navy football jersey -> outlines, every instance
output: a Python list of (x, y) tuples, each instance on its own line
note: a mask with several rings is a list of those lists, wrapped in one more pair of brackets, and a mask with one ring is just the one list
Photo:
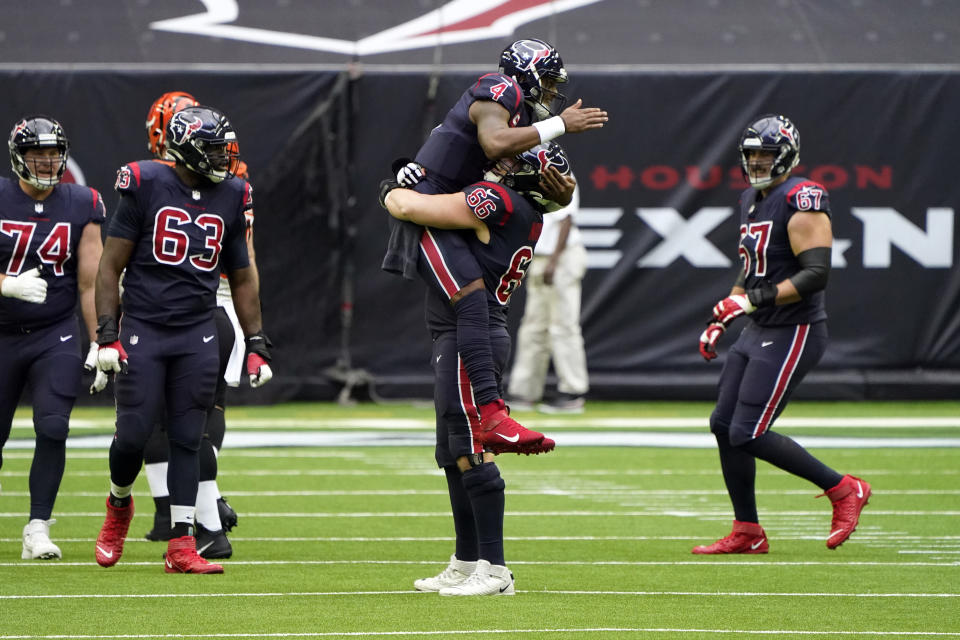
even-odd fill
[(12, 329), (23, 328), (31, 329), (46, 326), (60, 321), (74, 313), (77, 305), (77, 251), (84, 227), (89, 223), (101, 224), (105, 218), (105, 210), (101, 195), (94, 189), (71, 183), (61, 183), (55, 186), (51, 194), (42, 201), (35, 200), (22, 191), (17, 180), (0, 177), (0, 262), (6, 275), (17, 276), (42, 264), (44, 268), (43, 276), (48, 284), (46, 301), (42, 304), (35, 304), (12, 298), (0, 297), (0, 328)]
[(246, 181), (230, 178), (218, 184), (208, 183), (192, 188), (182, 182), (168, 162), (146, 161), (127, 164), (118, 171), (116, 187), (121, 196), (116, 212), (109, 222), (107, 235), (132, 241), (135, 245), (126, 269), (123, 281), (122, 314), (151, 322), (180, 326), (197, 323), (210, 317), (216, 305), (216, 293), (222, 268), (229, 271), (249, 266), (245, 237), (245, 212), (253, 208), (252, 191)]
[(509, 112), (509, 126), (514, 127), (530, 126), (532, 120), (529, 110), (523, 100), (522, 90), (513, 78), (496, 73), (481, 76), (477, 82), (466, 91), (446, 115), (444, 121), (434, 129), (417, 154), (415, 160), (427, 169), (428, 179), (436, 180), (449, 192), (454, 192), (483, 178), (484, 170), (490, 163), (478, 141), (476, 125), (469, 118), (470, 105), (479, 100), (493, 101), (504, 107)]
[[(740, 240), (739, 251), (745, 274), (745, 289), (751, 289), (767, 282), (775, 285), (800, 271), (801, 267), (790, 245), (787, 228), (790, 218), (798, 211), (820, 211), (830, 215), (829, 195), (822, 185), (802, 177), (792, 177), (770, 191), (764, 199), (757, 201), (760, 192), (750, 187), (740, 195)], [(825, 293), (821, 290), (804, 299), (790, 304), (759, 308), (749, 317), (760, 326), (772, 326), (813, 323), (826, 319)]]

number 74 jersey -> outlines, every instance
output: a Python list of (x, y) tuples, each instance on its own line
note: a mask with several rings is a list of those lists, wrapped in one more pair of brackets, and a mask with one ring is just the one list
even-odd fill
[[(822, 185), (802, 177), (791, 177), (770, 191), (765, 198), (758, 200), (759, 191), (750, 187), (742, 193), (739, 201), (740, 231), (739, 254), (745, 274), (745, 288), (750, 289), (767, 282), (775, 285), (799, 272), (801, 267), (790, 245), (787, 226), (792, 216), (798, 212), (820, 212), (830, 216), (829, 194)], [(811, 323), (827, 319), (824, 290), (795, 303), (757, 309), (749, 318), (761, 326), (776, 326)]]
[(119, 169), (116, 187), (121, 196), (116, 212), (109, 222), (107, 235), (130, 240), (135, 245), (124, 275), (122, 305), (124, 314), (141, 320), (173, 326), (191, 325), (209, 318), (215, 307), (221, 267), (227, 272), (249, 266), (245, 235), (245, 213), (253, 207), (251, 187), (246, 181), (233, 177), (218, 183), (205, 182), (197, 187), (189, 187), (179, 179), (170, 163), (155, 161), (129, 163)]

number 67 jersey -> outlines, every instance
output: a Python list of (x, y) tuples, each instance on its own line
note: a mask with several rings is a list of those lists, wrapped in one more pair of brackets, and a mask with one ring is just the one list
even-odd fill
[[(739, 204), (740, 216), (740, 235), (739, 254), (743, 265), (746, 289), (757, 287), (765, 282), (775, 284), (791, 277), (801, 270), (801, 266), (793, 252), (788, 233), (788, 223), (796, 212), (819, 212), (830, 217), (829, 195), (822, 185), (802, 177), (791, 177), (771, 190), (763, 200), (758, 200), (759, 191), (751, 187), (742, 193)], [(813, 323), (826, 319), (825, 292), (821, 290), (795, 303), (759, 308), (749, 317), (759, 326), (776, 326)]]
[(216, 306), (216, 292), (220, 278), (221, 262), (226, 272), (249, 266), (245, 237), (245, 212), (253, 208), (251, 187), (247, 182), (236, 178), (229, 178), (220, 183), (205, 182), (195, 187), (187, 186), (178, 176), (170, 164), (156, 161), (145, 161), (127, 164), (118, 171), (116, 187), (121, 196), (116, 212), (108, 224), (107, 235), (125, 239), (135, 244), (124, 274), (122, 304), (123, 314), (145, 321), (172, 326), (192, 325), (210, 318)]

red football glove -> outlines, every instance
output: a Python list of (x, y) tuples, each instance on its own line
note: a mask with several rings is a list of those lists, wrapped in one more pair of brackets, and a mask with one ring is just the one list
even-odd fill
[(701, 354), (705, 360), (709, 361), (717, 357), (716, 346), (719, 339), (727, 329), (724, 325), (718, 322), (712, 322), (702, 333), (700, 337), (699, 349)]
[(734, 294), (723, 299), (716, 304), (713, 308), (713, 320), (722, 324), (726, 327), (733, 320), (739, 316), (752, 313), (756, 308), (750, 301), (746, 294)]

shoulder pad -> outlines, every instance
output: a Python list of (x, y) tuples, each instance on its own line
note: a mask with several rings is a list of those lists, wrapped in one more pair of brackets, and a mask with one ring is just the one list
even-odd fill
[(518, 84), (513, 78), (497, 73), (491, 73), (480, 77), (470, 91), (472, 97), (476, 100), (489, 100), (502, 104), (512, 115), (520, 110), (523, 100), (523, 94)]
[(135, 191), (139, 188), (141, 180), (141, 164), (138, 162), (133, 162), (122, 166), (118, 171), (115, 186), (115, 191), (126, 192), (131, 192)]
[(514, 209), (513, 191), (497, 183), (483, 181), (469, 185), (462, 190), (466, 197), (466, 203), (477, 218), (485, 221), (490, 224), (509, 218)]
[(791, 187), (786, 195), (786, 199), (788, 206), (792, 209), (799, 211), (821, 211), (829, 213), (829, 196), (827, 190), (819, 183), (809, 180), (804, 179)]
[(95, 189), (89, 188), (91, 194), (93, 205), (93, 212), (90, 219), (95, 222), (103, 222), (106, 217), (106, 209), (101, 194)]

